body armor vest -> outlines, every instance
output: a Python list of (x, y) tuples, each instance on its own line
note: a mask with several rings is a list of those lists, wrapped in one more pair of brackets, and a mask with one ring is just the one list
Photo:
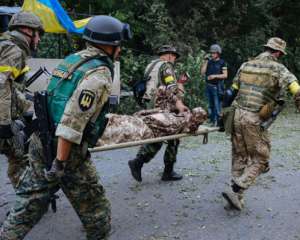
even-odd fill
[(266, 104), (270, 103), (275, 102), (280, 90), (279, 84), (277, 78), (273, 75), (274, 71), (268, 63), (258, 60), (253, 60), (255, 61), (248, 62), (245, 67), (241, 69), (239, 80), (239, 91), (235, 101), (236, 101), (237, 105), (243, 109), (253, 112), (259, 112), (262, 107)]
[[(101, 66), (105, 66), (109, 68), (112, 74), (113, 72), (113, 64), (109, 58), (105, 56), (99, 56), (99, 55), (91, 57), (88, 59), (76, 54), (72, 54), (66, 58), (63, 62), (58, 65), (54, 71), (47, 90), (48, 92), (48, 104), (49, 114), (53, 122), (55, 127), (59, 124), (64, 112), (67, 103), (71, 97), (77, 86), (81, 81), (84, 77), (87, 71), (97, 68)], [(87, 125), (84, 131), (83, 140), (86, 140), (89, 144), (90, 147), (93, 147), (96, 143), (98, 139), (102, 134), (105, 128), (107, 122), (105, 116), (108, 112), (109, 103), (108, 100), (97, 117), (97, 119), (93, 122), (90, 121)]]

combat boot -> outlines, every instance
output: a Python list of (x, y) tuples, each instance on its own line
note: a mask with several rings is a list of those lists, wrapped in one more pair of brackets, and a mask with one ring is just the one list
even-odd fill
[(139, 182), (142, 182), (142, 175), (141, 170), (144, 163), (144, 162), (139, 159), (132, 159), (134, 160), (129, 160), (128, 163), (131, 173), (134, 179)]
[(161, 180), (164, 181), (177, 181), (182, 179), (183, 177), (183, 176), (179, 174), (174, 171), (174, 164), (169, 164), (171, 165), (165, 165), (165, 167)]
[(268, 173), (270, 170), (270, 166), (268, 161), (267, 163), (265, 163), (264, 169), (262, 171), (263, 174)]
[[(244, 207), (244, 203), (243, 196), (242, 194), (236, 193), (231, 190), (223, 192), (222, 191), (222, 195), (227, 202), (228, 202), (229, 206), (233, 208), (234, 209), (241, 211)], [(227, 205), (225, 209), (228, 209), (228, 207)]]

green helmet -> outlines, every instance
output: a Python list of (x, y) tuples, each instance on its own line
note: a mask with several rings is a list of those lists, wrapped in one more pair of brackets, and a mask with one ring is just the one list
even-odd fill
[(210, 46), (210, 52), (213, 53), (217, 53), (221, 54), (222, 52), (222, 47), (221, 49), (220, 45), (216, 44), (214, 44)]
[(8, 25), (8, 28), (10, 31), (16, 29), (20, 27), (26, 27), (31, 28), (37, 30), (41, 33), (44, 33), (44, 28), (42, 23), (39, 17), (32, 13), (30, 12), (22, 11), (13, 15)]
[(285, 50), (286, 48), (286, 42), (280, 38), (276, 37), (273, 37), (268, 40), (267, 44), (264, 45), (264, 47), (267, 47), (281, 52), (285, 55), (287, 54)]
[(180, 55), (175, 47), (171, 45), (164, 45), (162, 46), (158, 49), (157, 55), (158, 53), (159, 57), (161, 55), (170, 53), (175, 54), (178, 59), (180, 56)]
[(85, 28), (83, 34), (83, 39), (93, 43), (108, 45), (115, 46), (119, 46), (122, 41), (128, 40), (132, 38), (132, 34), (131, 33), (129, 24), (124, 23), (113, 17), (102, 15), (98, 15), (100, 16), (95, 16), (90, 19)]

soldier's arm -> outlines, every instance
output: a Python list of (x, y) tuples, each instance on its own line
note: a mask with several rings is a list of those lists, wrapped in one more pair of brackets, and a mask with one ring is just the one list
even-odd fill
[(0, 124), (1, 132), (3, 133), (8, 132), (5, 130), (9, 130), (12, 119), (11, 111), (12, 95), (12, 81), (13, 81), (22, 74), (22, 67), (24, 63), (21, 62), (22, 55), (20, 51), (16, 51), (13, 47), (11, 47), (2, 52), (0, 63), (0, 100), (1, 104), (0, 109)]
[(162, 84), (167, 86), (171, 84), (175, 84), (176, 82), (176, 78), (173, 65), (170, 63), (165, 63), (161, 65), (160, 72), (161, 82)]
[(238, 70), (234, 78), (233, 79), (232, 84), (232, 88), (238, 91), (240, 87), (240, 74), (246, 63), (243, 63), (239, 69)]
[(300, 86), (297, 79), (295, 75), (290, 72), (285, 66), (281, 65), (279, 65), (279, 83), (281, 88), (283, 88), (287, 87), (287, 88), (289, 91), (294, 97), (295, 104), (298, 109), (300, 110)]
[(11, 88), (10, 84), (9, 79), (11, 73), (9, 72), (0, 72), (0, 99), (1, 103), (0, 110), (0, 125), (9, 125), (11, 122)]
[(111, 82), (112, 84), (111, 74), (108, 68), (104, 67), (101, 67), (95, 71), (88, 73), (79, 85), (68, 102), (61, 120), (57, 128), (56, 132), (56, 136), (58, 136), (57, 159), (64, 161), (68, 159), (72, 144), (80, 144), (82, 140), (84, 130), (87, 124), (99, 108), (101, 109), (107, 100), (110, 94), (111, 90)]
[(25, 94), (24, 94), (17, 89), (15, 89), (16, 93), (17, 100), (17, 104), (20, 108), (23, 113), (29, 110), (31, 106), (32, 108), (33, 106), (33, 102), (30, 101), (26, 99), (26, 98)]
[(173, 86), (170, 88), (173, 93), (173, 100), (178, 111), (181, 112), (187, 111), (189, 110), (184, 104), (182, 100), (182, 93), (178, 87), (178, 86), (176, 83), (176, 79), (174, 70), (173, 66), (169, 63), (166, 63), (162, 65), (161, 70), (161, 83), (167, 86)]
[(241, 70), (243, 66), (244, 65), (242, 65), (236, 74), (233, 80), (232, 86), (225, 90), (224, 95), (222, 106), (224, 107), (228, 107), (231, 106), (232, 103), (237, 95), (238, 92), (240, 87), (240, 79), (239, 81), (240, 75)]
[(296, 106), (299, 111), (300, 111), (300, 86), (297, 80), (296, 80), (292, 82), (288, 85), (288, 88), (291, 93), (294, 97), (294, 101)]
[[(298, 110), (300, 111), (300, 89), (295, 93), (294, 98), (295, 104)], [(298, 88), (300, 88), (299, 86), (298, 84)]]

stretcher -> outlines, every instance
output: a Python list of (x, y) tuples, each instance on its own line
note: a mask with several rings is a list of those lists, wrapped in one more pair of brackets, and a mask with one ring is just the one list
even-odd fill
[(209, 133), (218, 131), (219, 129), (218, 127), (214, 127), (200, 126), (198, 130), (194, 133), (193, 134), (185, 133), (178, 134), (174, 135), (169, 135), (167, 136), (154, 138), (141, 140), (139, 141), (134, 141), (109, 145), (106, 145), (89, 149), (90, 152), (98, 152), (112, 150), (132, 147), (140, 145), (166, 141), (171, 140), (187, 137), (203, 135), (203, 143), (206, 144), (208, 139), (208, 135)]

